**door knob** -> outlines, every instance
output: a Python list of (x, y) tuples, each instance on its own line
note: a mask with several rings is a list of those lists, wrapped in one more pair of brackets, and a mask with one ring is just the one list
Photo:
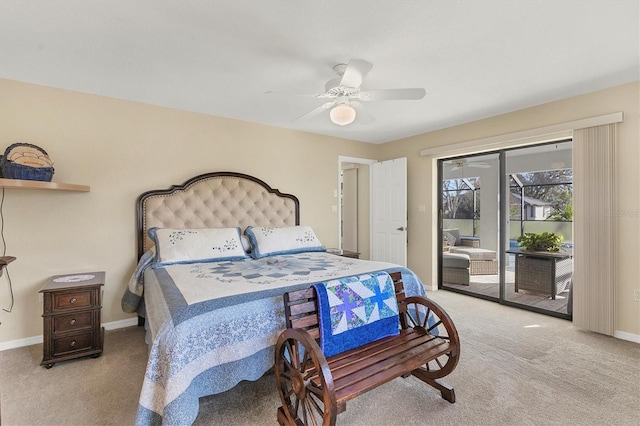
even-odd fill
[(401, 231), (405, 231), (408, 229), (405, 227), (398, 227), (400, 228), (396, 228), (396, 230)]

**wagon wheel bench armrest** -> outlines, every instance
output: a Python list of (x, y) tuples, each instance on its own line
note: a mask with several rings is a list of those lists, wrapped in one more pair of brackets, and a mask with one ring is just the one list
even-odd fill
[(318, 319), (315, 290), (311, 288), (284, 294), (287, 329), (281, 333), (276, 344), (275, 363), (274, 370), (281, 403), (277, 415), (279, 423), (283, 425), (316, 424), (335, 425), (337, 414), (345, 410), (347, 401), (396, 378), (412, 375), (439, 390), (443, 398), (452, 403), (456, 401), (454, 389), (438, 380), (453, 371), (459, 360), (460, 344), (456, 327), (446, 312), (436, 303), (424, 297), (405, 297), (401, 274), (391, 274), (395, 284), (401, 327), (399, 335), (386, 337), (342, 353), (326, 358), (316, 341), (319, 337)]

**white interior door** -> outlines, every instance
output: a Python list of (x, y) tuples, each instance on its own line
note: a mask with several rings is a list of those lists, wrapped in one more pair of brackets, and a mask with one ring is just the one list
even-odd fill
[(371, 164), (371, 260), (395, 263), (406, 267), (407, 235), (407, 162), (405, 157), (392, 160)]

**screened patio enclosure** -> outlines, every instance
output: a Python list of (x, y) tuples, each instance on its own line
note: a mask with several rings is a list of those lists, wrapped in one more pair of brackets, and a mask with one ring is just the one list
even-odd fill
[[(440, 199), (440, 222), (441, 250), (439, 262), (439, 287), (565, 318), (571, 318), (571, 296), (573, 229), (573, 180), (571, 164), (571, 140), (479, 155), (439, 160), (439, 173), (442, 191)], [(526, 233), (538, 233), (547, 231), (561, 235), (563, 239), (562, 251), (556, 256), (542, 255), (536, 257), (520, 252), (517, 239)]]

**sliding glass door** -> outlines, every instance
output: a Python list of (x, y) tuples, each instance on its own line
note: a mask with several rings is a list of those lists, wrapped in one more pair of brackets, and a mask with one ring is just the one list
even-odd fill
[(500, 284), (498, 247), (499, 225), (499, 213), (498, 198), (500, 181), (499, 176), (499, 154), (489, 154), (485, 155), (453, 158), (441, 162), (441, 233), (442, 237), (441, 260), (441, 287), (490, 299), (498, 300)]
[[(573, 269), (572, 252), (573, 247), (571, 141), (560, 141), (555, 143), (512, 149), (486, 154), (445, 159), (438, 162), (441, 188), (439, 233), (441, 242), (439, 267), (441, 288), (570, 319)], [(527, 239), (542, 239), (546, 237), (555, 240), (561, 245), (556, 249), (530, 249), (520, 246)]]
[[(571, 313), (571, 292), (573, 273), (573, 205), (572, 141), (564, 141), (556, 143), (511, 150), (504, 152), (505, 176), (504, 198), (509, 204), (504, 206), (506, 235), (503, 259), (507, 267), (505, 271), (505, 301), (561, 317), (569, 318)], [(537, 243), (556, 242), (558, 247), (527, 247), (526, 242)]]

